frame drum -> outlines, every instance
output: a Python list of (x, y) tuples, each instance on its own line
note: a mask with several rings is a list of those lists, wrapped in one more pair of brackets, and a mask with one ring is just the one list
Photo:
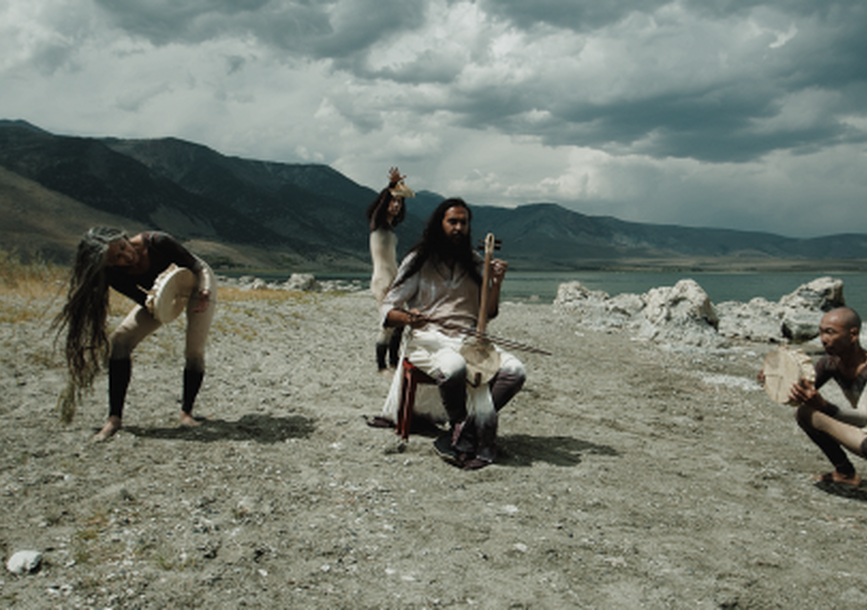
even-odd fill
[(145, 304), (149, 312), (160, 322), (165, 324), (177, 318), (186, 307), (187, 303), (197, 284), (197, 276), (189, 269), (172, 264), (156, 278), (152, 289), (148, 293)]
[(794, 384), (806, 382), (813, 384), (815, 380), (815, 371), (811, 359), (801, 350), (786, 346), (782, 346), (767, 354), (763, 362), (764, 386), (766, 392), (771, 399), (780, 404), (789, 404), (795, 407), (798, 403), (789, 401), (789, 391)]

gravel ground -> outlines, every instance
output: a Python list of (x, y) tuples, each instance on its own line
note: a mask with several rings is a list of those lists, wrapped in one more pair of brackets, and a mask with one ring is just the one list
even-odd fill
[(815, 484), (809, 475), (827, 470), (822, 458), (797, 429), (790, 408), (771, 403), (753, 380), (769, 345), (743, 344), (714, 353), (683, 352), (633, 340), (625, 333), (588, 332), (547, 304), (504, 304), (490, 332), (549, 350), (554, 356), (522, 354), (530, 376), (524, 389), (500, 415), (500, 459), (488, 469), (464, 473), (435, 457), (430, 436), (414, 435), (402, 453), (392, 431), (366, 427), (363, 418), (380, 412), (390, 381), (374, 372), (374, 300), (364, 293), (241, 300), (220, 303), (209, 346), (207, 375), (195, 413), (207, 419), (199, 429), (179, 428), (183, 319), (164, 327), (137, 349), (123, 430), (109, 443), (90, 442), (107, 415), (105, 377), (101, 378), (68, 427), (59, 423), (54, 404), (63, 383), (63, 368), (46, 327), (58, 303), (0, 296), (0, 382), (4, 396), (0, 408), (0, 554), (4, 562), (19, 549), (43, 552), (42, 569), (30, 575), (0, 575), (0, 606), (15, 608), (178, 608), (182, 607), (315, 608), (864, 608), (867, 604), (867, 576), (852, 568), (852, 552), (867, 541), (867, 489), (847, 491)]

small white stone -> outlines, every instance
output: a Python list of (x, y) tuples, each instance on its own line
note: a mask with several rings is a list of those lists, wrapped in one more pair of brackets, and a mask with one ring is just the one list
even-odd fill
[(11, 572), (17, 574), (24, 574), (32, 572), (38, 568), (42, 560), (42, 553), (35, 551), (19, 551), (11, 556), (6, 565), (7, 569)]

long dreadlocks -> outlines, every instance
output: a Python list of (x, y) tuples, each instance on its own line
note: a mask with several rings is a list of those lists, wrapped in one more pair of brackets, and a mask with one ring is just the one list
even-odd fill
[(64, 421), (71, 421), (75, 404), (80, 398), (82, 391), (92, 386), (95, 377), (108, 355), (109, 343), (105, 328), (109, 304), (109, 286), (106, 272), (108, 247), (112, 241), (129, 238), (123, 230), (109, 227), (93, 227), (85, 235), (79, 244), (70, 281), (66, 304), (53, 322), (52, 327), (57, 329), (58, 338), (66, 329), (65, 349), (69, 378), (69, 384), (60, 399), (61, 414)]

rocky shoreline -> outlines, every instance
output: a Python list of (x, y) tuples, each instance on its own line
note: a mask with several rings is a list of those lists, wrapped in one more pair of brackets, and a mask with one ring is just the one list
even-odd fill
[(690, 279), (680, 280), (675, 286), (655, 288), (642, 295), (623, 294), (612, 297), (603, 292), (589, 290), (577, 281), (560, 285), (554, 304), (555, 309), (572, 316), (585, 327), (599, 330), (622, 329), (632, 331), (637, 338), (673, 345), (711, 348), (728, 347), (734, 339), (768, 343), (804, 343), (818, 337), (818, 323), (823, 312), (845, 305), (843, 281), (832, 277), (821, 277), (801, 286), (775, 303), (758, 296), (746, 303), (730, 301), (714, 305), (698, 283)]

